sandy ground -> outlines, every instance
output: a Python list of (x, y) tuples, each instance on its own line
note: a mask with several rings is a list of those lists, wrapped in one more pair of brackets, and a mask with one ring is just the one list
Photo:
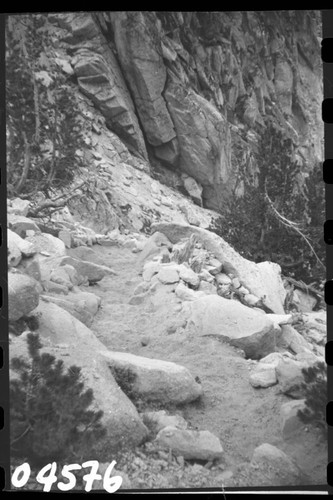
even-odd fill
[[(317, 430), (311, 427), (300, 429), (298, 435), (287, 442), (282, 439), (280, 427), (280, 405), (290, 399), (279, 392), (279, 385), (263, 389), (254, 389), (249, 382), (249, 360), (244, 359), (242, 353), (215, 338), (207, 337), (196, 337), (193, 333), (183, 328), (184, 322), (181, 312), (180, 303), (170, 287), (165, 287), (153, 294), (141, 305), (130, 305), (128, 302), (135, 288), (142, 280), (138, 272), (138, 255), (127, 249), (116, 247), (103, 247), (95, 245), (94, 249), (103, 259), (106, 265), (111, 267), (117, 272), (117, 276), (106, 277), (90, 290), (102, 298), (102, 306), (95, 319), (92, 329), (100, 340), (111, 350), (127, 352), (142, 356), (176, 362), (188, 368), (194, 376), (199, 377), (204, 389), (204, 395), (200, 401), (182, 407), (178, 412), (182, 414), (191, 428), (210, 431), (219, 437), (225, 452), (225, 464), (228, 471), (250, 460), (255, 447), (265, 442), (275, 445), (297, 461), (298, 466), (309, 476), (311, 485), (326, 484), (327, 446)], [(140, 342), (144, 336), (149, 345), (143, 346)], [(212, 487), (214, 487), (214, 473), (212, 472)]]

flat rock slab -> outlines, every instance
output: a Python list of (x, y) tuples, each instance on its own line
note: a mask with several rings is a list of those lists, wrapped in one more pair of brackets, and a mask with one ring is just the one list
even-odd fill
[(188, 320), (188, 326), (194, 328), (200, 336), (211, 335), (220, 337), (226, 340), (232, 345), (240, 348), (244, 350), (246, 356), (253, 359), (259, 359), (275, 350), (275, 333), (272, 322), (267, 318), (265, 314), (255, 311), (234, 300), (229, 300), (216, 295), (209, 295), (184, 304), (185, 310)]
[(10, 273), (8, 275), (8, 306), (9, 320), (15, 321), (28, 314), (38, 306), (39, 302), (39, 290), (40, 284), (32, 278), (26, 275), (18, 273)]
[(206, 430), (202, 431), (178, 429), (174, 427), (169, 426), (162, 429), (157, 435), (155, 440), (162, 448), (171, 449), (176, 456), (182, 456), (186, 459), (193, 459), (209, 461), (221, 458), (223, 455), (223, 448), (218, 438), (210, 432)]
[(162, 402), (185, 403), (195, 400), (202, 395), (202, 386), (196, 382), (191, 373), (184, 367), (172, 362), (138, 356), (132, 354), (120, 352), (103, 351), (101, 354), (105, 357), (110, 367), (120, 370), (129, 370), (135, 377), (133, 384), (133, 392), (149, 400)]
[(166, 235), (169, 240), (174, 244), (185, 238), (189, 238), (192, 234), (196, 235), (208, 251), (212, 252), (219, 261), (223, 264), (222, 271), (228, 274), (231, 272), (240, 279), (243, 285), (253, 294), (259, 298), (263, 298), (263, 302), (273, 313), (280, 314), (284, 314), (284, 307), (283, 306), (286, 294), (281, 277), (281, 269), (278, 264), (270, 262), (264, 262), (257, 264), (244, 258), (219, 236), (209, 230), (189, 225), (173, 223), (153, 223), (151, 227), (153, 232), (158, 231)]
[[(107, 429), (108, 433), (103, 444), (112, 448), (129, 444), (139, 444), (146, 438), (148, 431), (142, 422), (134, 405), (121, 390), (114, 379), (105, 359), (101, 354), (106, 348), (97, 338), (91, 330), (65, 310), (53, 303), (47, 303), (42, 300), (33, 313), (38, 315), (39, 325), (37, 332), (40, 336), (41, 341), (47, 351), (63, 359), (66, 368), (75, 365), (81, 368), (86, 387), (93, 389), (95, 409), (103, 410), (103, 423)], [(17, 355), (14, 347), (11, 351), (11, 355)]]
[(179, 277), (179, 270), (175, 267), (177, 266), (172, 266), (168, 267), (162, 267), (157, 274), (157, 278), (164, 284), (167, 284), (178, 283), (180, 278)]

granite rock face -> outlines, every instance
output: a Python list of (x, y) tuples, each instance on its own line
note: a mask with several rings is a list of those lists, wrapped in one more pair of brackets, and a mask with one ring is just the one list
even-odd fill
[[(62, 29), (61, 39), (65, 44), (65, 62), (73, 69), (79, 88), (104, 116), (106, 125), (134, 155), (146, 161), (155, 159), (161, 168), (173, 168), (172, 172), (165, 170), (166, 177), (178, 176), (179, 185), (183, 184), (181, 174), (189, 175), (199, 187), (195, 189), (195, 202), (214, 210), (223, 208), (225, 201), (244, 194), (244, 176), (250, 174), (255, 181), (257, 173), (253, 160), (261, 136), (268, 122), (272, 123), (290, 138), (295, 148), (295, 160), (301, 164), (306, 172), (323, 157), (323, 125), (320, 111), (323, 92), (321, 68), (317, 63), (320, 58), (320, 12), (302, 10), (279, 12), (216, 12), (213, 18), (210, 12), (162, 12), (118, 11), (114, 12), (54, 14), (52, 18)], [(247, 165), (245, 174), (241, 165), (245, 157)]]

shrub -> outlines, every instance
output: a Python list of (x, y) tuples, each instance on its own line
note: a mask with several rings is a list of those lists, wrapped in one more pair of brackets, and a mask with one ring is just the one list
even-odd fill
[(114, 366), (115, 367), (110, 367), (112, 373), (117, 383), (126, 396), (131, 400), (135, 401), (137, 399), (137, 395), (134, 389), (134, 384), (137, 377), (136, 375), (130, 368)]
[(93, 411), (89, 409), (93, 399), (93, 393), (92, 389), (84, 390), (84, 384), (81, 378), (81, 369), (76, 366), (72, 366), (65, 372), (62, 360), (58, 360), (48, 353), (40, 354), (41, 344), (38, 333), (28, 333), (27, 338), (29, 361), (21, 357), (12, 358), (11, 367), (19, 376), (10, 381), (11, 452), (13, 456), (24, 457), (33, 463), (46, 463), (50, 461), (69, 458), (81, 453), (82, 449), (105, 435), (106, 431), (101, 422), (103, 411)]
[[(293, 146), (290, 139), (272, 125), (268, 125), (260, 139), (257, 152), (243, 161), (239, 151), (239, 158), (235, 158), (240, 168), (240, 176), (244, 183), (244, 194), (240, 197), (234, 197), (226, 206), (221, 216), (209, 229), (224, 238), (239, 252), (246, 258), (259, 262), (265, 260), (276, 262), (280, 264), (284, 273), (306, 282), (320, 285), (325, 278), (325, 247), (322, 235), (322, 225), (325, 219), (325, 198), (320, 165), (315, 165), (305, 176), (301, 167), (293, 159)], [(253, 164), (256, 165), (257, 175), (252, 175)]]
[(304, 410), (299, 410), (298, 415), (303, 423), (312, 423), (319, 426), (325, 437), (327, 432), (326, 417), (327, 391), (327, 383), (326, 366), (324, 362), (317, 362), (314, 366), (302, 370), (304, 377), (304, 382), (302, 386), (306, 394), (305, 401), (306, 406)]

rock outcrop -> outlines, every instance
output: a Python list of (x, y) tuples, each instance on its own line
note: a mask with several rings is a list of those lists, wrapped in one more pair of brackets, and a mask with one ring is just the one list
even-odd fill
[(173, 243), (178, 243), (181, 239), (190, 238), (192, 234), (202, 243), (205, 248), (213, 254), (222, 264), (222, 270), (226, 269), (227, 274), (232, 274), (240, 279), (243, 285), (262, 301), (265, 306), (275, 313), (280, 314), (284, 314), (284, 300), (286, 296), (281, 277), (281, 270), (279, 265), (271, 262), (264, 262), (257, 264), (244, 258), (233, 249), (229, 244), (216, 234), (204, 229), (182, 224), (168, 223), (156, 223), (152, 225), (152, 230), (162, 232)]
[[(190, 176), (199, 186), (194, 195), (195, 202), (211, 209), (222, 209), (225, 201), (244, 194), (244, 172), (242, 168), (243, 158), (248, 159), (246, 168), (256, 181), (257, 174), (254, 159), (262, 133), (268, 123), (273, 123), (290, 138), (295, 148), (294, 159), (304, 166), (304, 171), (309, 171), (314, 163), (323, 160), (323, 125), (320, 112), (322, 96), (322, 74), (317, 62), (320, 58), (319, 29), (319, 12), (305, 11), (278, 12), (192, 12), (116, 12), (52, 14), (51, 21), (58, 26), (62, 47), (61, 59), (76, 76), (79, 89), (100, 111), (108, 127), (125, 147), (121, 153), (125, 157), (127, 147), (141, 162), (134, 161), (136, 168), (149, 170), (148, 157), (169, 182), (175, 179), (178, 186), (184, 186), (182, 174)], [(107, 151), (109, 162), (115, 160), (117, 152)], [(92, 140), (99, 142), (96, 136)]]

